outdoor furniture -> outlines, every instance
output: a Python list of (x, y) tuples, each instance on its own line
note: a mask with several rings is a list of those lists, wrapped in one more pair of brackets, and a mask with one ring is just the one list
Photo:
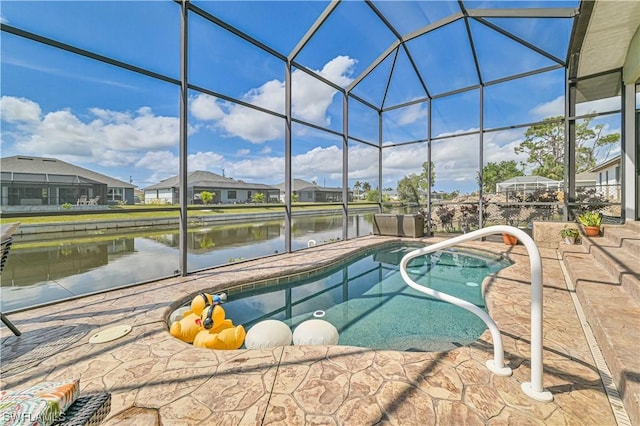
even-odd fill
[(3, 390), (0, 394), (0, 417), (8, 424), (75, 426), (97, 425), (101, 423), (111, 410), (111, 394), (107, 392), (102, 392), (80, 396), (80, 378), (59, 381), (43, 382), (21, 389), (11, 389)]
[(77, 205), (86, 205), (88, 201), (86, 195), (81, 195), (77, 202)]
[[(12, 235), (18, 228), (20, 224), (16, 222), (4, 225), (2, 225), (2, 231), (0, 247), (0, 275), (4, 268), (6, 261), (8, 257), (11, 245), (13, 240)], [(0, 319), (16, 336), (20, 336), (22, 334), (5, 315), (0, 312)]]
[(88, 200), (87, 203), (89, 205), (97, 205), (98, 201), (100, 198), (100, 196), (97, 196), (93, 198)]
[(111, 404), (111, 393), (103, 393), (88, 395), (79, 397), (66, 411), (63, 416), (64, 420), (52, 423), (56, 426), (88, 426), (99, 425), (110, 412)]
[(375, 235), (380, 235), (404, 237), (411, 237), (416, 238), (424, 236), (424, 216), (417, 214), (409, 215), (411, 214), (374, 214), (373, 229)]

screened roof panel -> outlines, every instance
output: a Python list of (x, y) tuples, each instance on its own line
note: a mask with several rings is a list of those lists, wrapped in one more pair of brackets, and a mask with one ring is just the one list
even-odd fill
[(207, 20), (197, 15), (191, 15), (189, 22), (189, 37), (190, 43), (188, 72), (190, 83), (257, 105), (262, 106), (280, 113), (284, 112), (284, 90), (282, 86), (285, 76), (285, 63), (276, 57), (222, 28), (212, 24)]
[(406, 44), (420, 71), (430, 94), (434, 95), (476, 85), (479, 83), (471, 48), (463, 20), (459, 20), (413, 39)]
[(486, 86), (484, 92), (484, 128), (487, 129), (522, 124), (554, 116), (564, 115), (564, 86), (565, 74), (563, 68), (550, 71)]
[(287, 56), (301, 39), (330, 2), (322, 0), (308, 1), (210, 1), (192, 0), (193, 4), (205, 11), (223, 20), (229, 24), (276, 50), (283, 55)]
[(524, 45), (498, 32), (475, 20), (470, 20), (470, 27), (474, 40), (482, 77), (484, 82), (488, 82), (517, 74), (528, 72), (559, 64)]
[(387, 56), (382, 62), (381, 62), (362, 80), (351, 90), (351, 92), (379, 108), (381, 107), (384, 99), (386, 89), (388, 84), (397, 50)]
[(377, 112), (351, 97), (349, 97), (348, 104), (349, 108), (348, 115), (348, 132), (350, 137), (355, 137), (372, 143), (377, 144), (379, 140), (378, 130), (379, 126), (379, 116)]
[(345, 57), (350, 60), (350, 66), (339, 69), (332, 67), (334, 73), (324, 76), (343, 88), (352, 81), (354, 76), (359, 75), (387, 49), (396, 38), (393, 34), (379, 19), (371, 9), (363, 2), (346, 1), (339, 4), (320, 28), (311, 38), (294, 60), (298, 63), (313, 70), (321, 70), (325, 65), (338, 58)]
[(451, 1), (376, 1), (372, 2), (375, 7), (386, 17), (394, 28), (403, 36), (413, 32), (449, 16), (461, 12), (457, 2)]
[(512, 34), (542, 49), (560, 59), (565, 60), (567, 53), (573, 23), (573, 19), (565, 18), (487, 18), (488, 21), (502, 28)]
[[(479, 90), (476, 89), (449, 96), (434, 99), (431, 104), (432, 112), (432, 125), (431, 136), (436, 137), (471, 131), (479, 129), (480, 104)], [(461, 115), (459, 111), (466, 111)]]
[(400, 48), (398, 54), (393, 70), (389, 86), (383, 107), (387, 107), (402, 104), (417, 99), (425, 98), (427, 94), (424, 87), (417, 74), (404, 48)]
[(383, 116), (383, 142), (399, 143), (426, 140), (428, 135), (427, 130), (427, 119), (428, 108), (426, 103), (417, 103), (409, 106), (388, 111)]
[[(65, 43), (175, 78), (179, 78), (180, 39), (176, 35), (180, 32), (179, 5), (173, 2), (159, 1), (145, 2), (97, 1), (32, 1), (10, 2), (2, 1), (2, 22)], [(114, 43), (114, 40), (122, 40), (127, 42)], [(141, 55), (141, 50), (148, 54)]]

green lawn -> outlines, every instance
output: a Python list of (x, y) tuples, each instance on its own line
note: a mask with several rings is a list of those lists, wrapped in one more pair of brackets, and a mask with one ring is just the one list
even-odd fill
[[(179, 216), (179, 207), (155, 206), (149, 205), (139, 206), (121, 206), (113, 207), (100, 213), (85, 214), (71, 210), (51, 215), (30, 215), (6, 217), (0, 218), (0, 223), (19, 222), (23, 224), (57, 223), (87, 221), (98, 221), (139, 218), (173, 218)], [(274, 212), (284, 212), (284, 206), (278, 204), (265, 206), (246, 205), (204, 206), (200, 205), (189, 206), (187, 215), (200, 217), (209, 215), (249, 213)], [(293, 211), (310, 210), (342, 210), (342, 204), (326, 205), (294, 204)], [(356, 207), (373, 207), (373, 204), (361, 204)]]

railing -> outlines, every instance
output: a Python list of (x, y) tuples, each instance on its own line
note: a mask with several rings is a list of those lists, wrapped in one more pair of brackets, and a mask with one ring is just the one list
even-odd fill
[(400, 264), (401, 275), (408, 285), (415, 289), (432, 297), (455, 305), (472, 312), (485, 322), (491, 333), (494, 346), (494, 359), (486, 362), (487, 368), (495, 374), (502, 376), (508, 376), (512, 374), (511, 368), (504, 365), (504, 353), (501, 335), (496, 323), (484, 310), (469, 302), (424, 286), (417, 283), (410, 278), (407, 272), (407, 264), (411, 259), (467, 241), (473, 240), (489, 235), (506, 233), (514, 236), (520, 240), (526, 248), (529, 254), (531, 271), (531, 381), (520, 384), (523, 392), (533, 399), (544, 402), (553, 401), (553, 396), (549, 391), (545, 391), (542, 384), (543, 369), (542, 352), (542, 261), (537, 247), (531, 237), (523, 231), (515, 227), (504, 225), (497, 225), (484, 228), (412, 251), (403, 257)]

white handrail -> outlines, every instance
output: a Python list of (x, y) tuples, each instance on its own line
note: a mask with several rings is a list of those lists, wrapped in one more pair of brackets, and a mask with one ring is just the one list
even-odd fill
[(545, 391), (542, 384), (543, 369), (542, 332), (542, 264), (539, 251), (532, 238), (522, 230), (511, 226), (503, 225), (497, 225), (484, 228), (412, 251), (403, 257), (400, 264), (401, 275), (409, 286), (430, 296), (456, 305), (473, 313), (485, 322), (490, 330), (494, 344), (494, 359), (486, 362), (487, 367), (495, 374), (505, 376), (511, 375), (511, 368), (504, 366), (504, 354), (501, 335), (497, 325), (487, 313), (475, 305), (453, 296), (422, 286), (411, 279), (407, 272), (407, 264), (411, 259), (467, 241), (473, 240), (487, 235), (504, 233), (512, 235), (522, 242), (529, 254), (531, 271), (531, 382), (525, 382), (521, 384), (522, 391), (530, 397), (539, 401), (548, 402), (553, 400), (553, 396), (549, 391)]

